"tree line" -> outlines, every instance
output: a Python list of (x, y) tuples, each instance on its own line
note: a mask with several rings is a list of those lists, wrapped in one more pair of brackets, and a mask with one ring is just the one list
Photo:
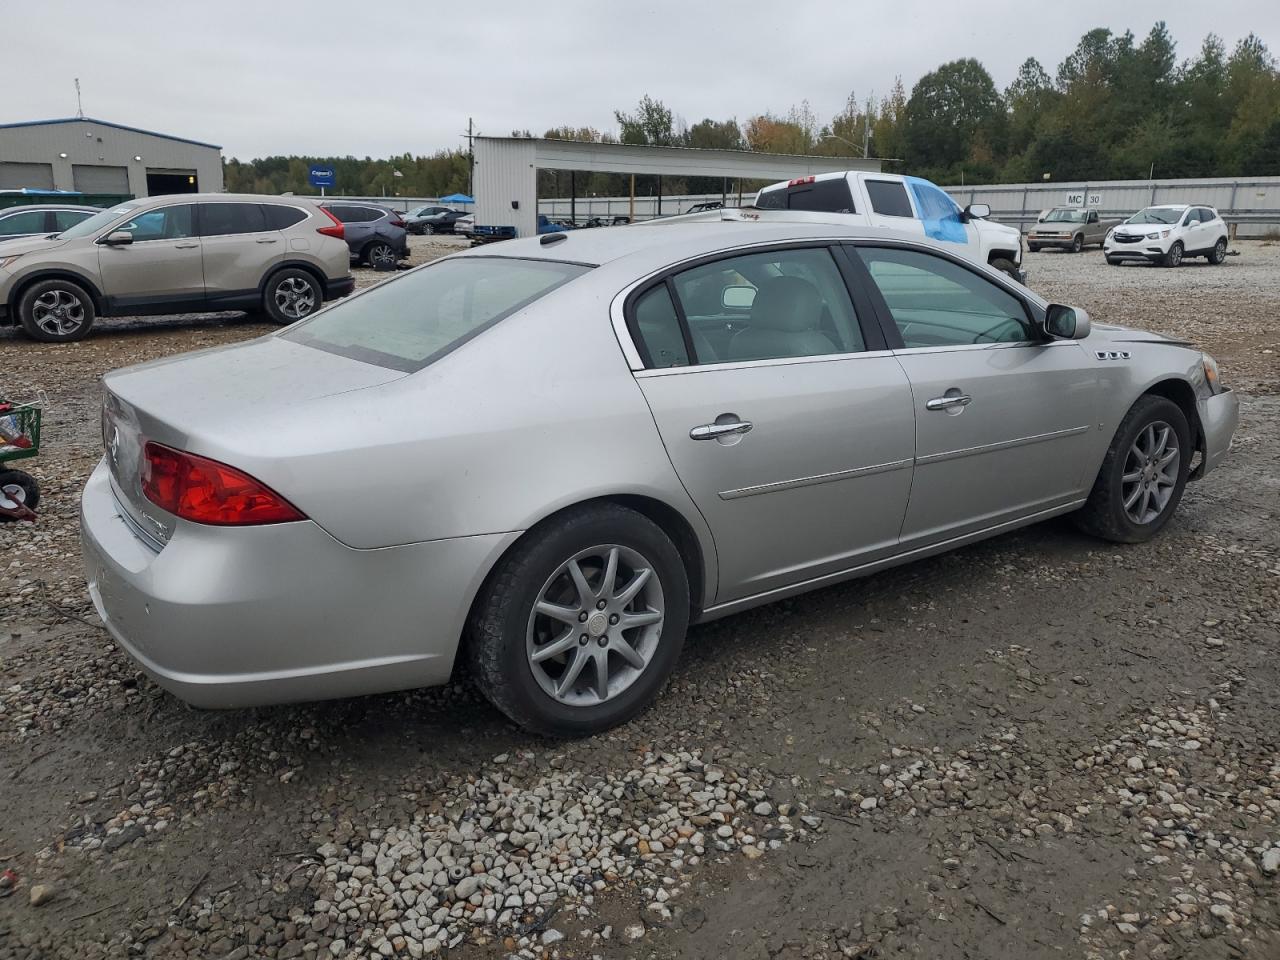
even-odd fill
[[(569, 125), (546, 130), (544, 137), (601, 142), (751, 150), (763, 152), (858, 157), (866, 145), (870, 156), (887, 158), (886, 168), (906, 171), (944, 184), (969, 183), (1280, 175), (1280, 68), (1263, 41), (1252, 33), (1228, 49), (1220, 37), (1210, 33), (1193, 56), (1179, 60), (1173, 38), (1162, 20), (1139, 42), (1131, 31), (1089, 30), (1051, 75), (1034, 56), (1023, 62), (1013, 82), (1000, 91), (986, 68), (974, 57), (953, 60), (922, 76), (908, 92), (899, 76), (884, 95), (862, 99), (851, 92), (840, 112), (823, 121), (805, 100), (783, 113), (761, 112), (740, 123), (737, 118), (705, 118), (690, 125), (663, 102), (645, 95), (634, 109), (615, 111), (616, 131)], [(469, 158), (465, 150), (444, 150), (427, 157), (405, 155), (384, 159), (281, 157), (226, 162), (226, 185), (230, 191), (315, 193), (305, 182), (309, 163), (321, 162), (337, 168), (337, 194), (439, 196), (468, 189)], [(626, 195), (630, 178), (622, 174), (578, 173), (571, 184), (578, 196)], [(716, 178), (663, 179), (663, 194), (732, 192), (735, 186)], [(544, 170), (539, 173), (540, 196), (567, 196), (571, 187), (568, 172)], [(639, 195), (657, 193), (657, 177), (636, 177)]]

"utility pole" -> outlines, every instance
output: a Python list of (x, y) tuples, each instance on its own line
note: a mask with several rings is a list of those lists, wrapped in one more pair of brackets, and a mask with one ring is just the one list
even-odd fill
[(870, 130), (872, 103), (872, 99), (869, 95), (867, 102), (867, 108), (864, 117), (863, 159), (869, 158)]
[(474, 160), (473, 141), (475, 137), (472, 117), (469, 118), (467, 131), (463, 136), (468, 140), (468, 161), (469, 165), (468, 182), (468, 195), (474, 199)]

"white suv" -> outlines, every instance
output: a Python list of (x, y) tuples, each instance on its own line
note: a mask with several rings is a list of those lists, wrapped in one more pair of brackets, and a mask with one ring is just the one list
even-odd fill
[(1203, 256), (1212, 264), (1221, 264), (1226, 257), (1228, 241), (1227, 226), (1214, 207), (1202, 205), (1171, 204), (1146, 207), (1110, 231), (1105, 239), (1103, 250), (1108, 264), (1119, 265), (1126, 261), (1143, 261), (1176, 268), (1187, 256)]

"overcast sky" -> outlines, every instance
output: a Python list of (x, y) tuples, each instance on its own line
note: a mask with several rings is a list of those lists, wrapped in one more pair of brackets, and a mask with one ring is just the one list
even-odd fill
[(806, 98), (822, 121), (840, 109), (849, 92), (883, 94), (900, 74), (908, 90), (921, 74), (948, 60), (971, 55), (982, 61), (1003, 89), (1025, 57), (1036, 56), (1051, 74), (1085, 31), (1098, 25), (1144, 37), (1158, 16), (1166, 19), (1182, 59), (1194, 55), (1207, 32), (1217, 32), (1229, 46), (1252, 30), (1280, 53), (1279, 0), (1135, 2), (1075, 0), (1069, 3), (810, 0), (630, 0), (477, 0), (447, 3), (403, 0), (207, 0), (203, 3), (148, 0), (0, 0), (0, 15), (8, 38), (49, 38), (6, 43), (0, 59), (0, 123), (75, 115), (74, 77), (81, 79), (85, 115), (223, 145), (225, 156), (244, 158), (274, 154), (383, 156), (459, 146), (469, 115), (480, 132), (505, 136), (518, 127), (536, 134), (560, 124), (612, 129), (614, 108), (629, 109), (647, 92), (691, 124), (705, 117), (745, 119), (765, 109), (780, 113)]

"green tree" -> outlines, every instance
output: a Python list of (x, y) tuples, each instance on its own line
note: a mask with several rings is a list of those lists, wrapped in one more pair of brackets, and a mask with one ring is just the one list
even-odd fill
[(915, 86), (906, 107), (906, 143), (910, 160), (929, 173), (946, 178), (959, 171), (979, 142), (979, 133), (985, 150), (1003, 148), (1004, 128), (1000, 99), (991, 76), (976, 59), (965, 58), (945, 64), (922, 77)]
[(620, 110), (615, 112), (615, 118), (621, 129), (620, 141), (625, 144), (660, 146), (668, 146), (676, 143), (673, 114), (662, 102), (651, 98), (646, 94), (641, 99), (635, 112), (629, 114)]

